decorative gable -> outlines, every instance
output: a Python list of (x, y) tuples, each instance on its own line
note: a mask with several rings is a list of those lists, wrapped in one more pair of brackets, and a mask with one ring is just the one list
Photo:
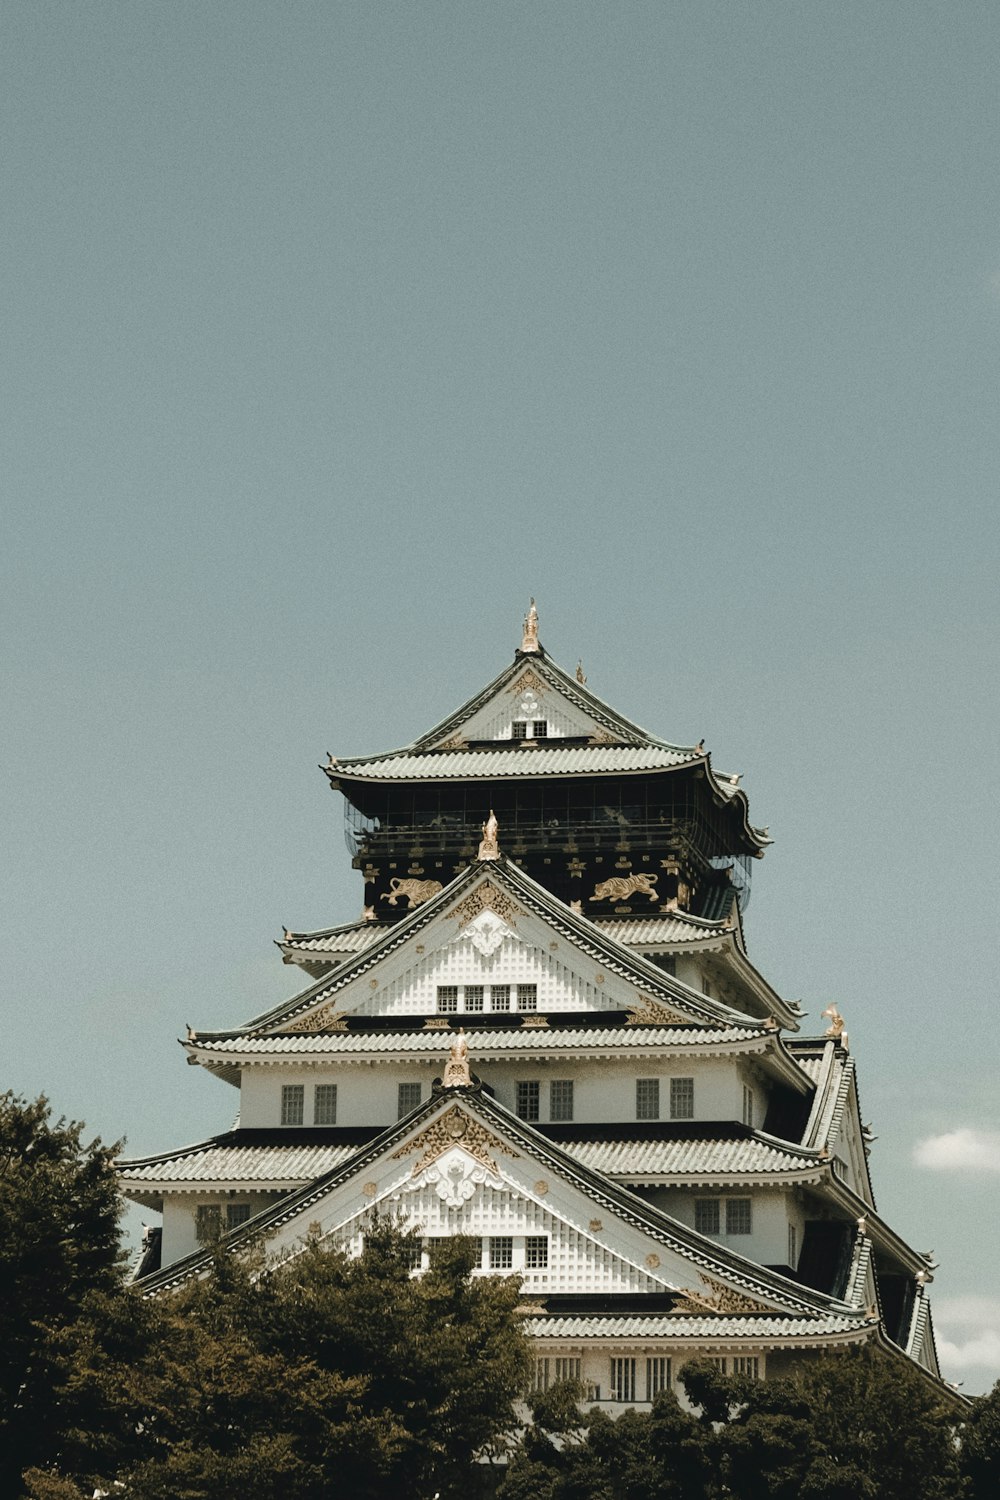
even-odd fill
[(480, 741), (508, 741), (516, 739), (595, 739), (603, 743), (612, 739), (606, 727), (545, 677), (535, 666), (526, 664), (484, 701), (480, 701), (462, 722), (450, 722), (447, 737), (433, 748), (451, 748), (456, 737), (464, 744)]

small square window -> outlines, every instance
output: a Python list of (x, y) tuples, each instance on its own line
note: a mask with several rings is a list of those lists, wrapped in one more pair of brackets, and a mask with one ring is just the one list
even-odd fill
[(398, 1084), (397, 1113), (397, 1118), (402, 1118), (421, 1103), (421, 1084), (417, 1082), (406, 1082)]
[(484, 986), (480, 985), (465, 986), (464, 993), (464, 1008), (466, 1012), (481, 1012), (484, 1008)]
[(636, 1119), (641, 1120), (658, 1120), (660, 1112), (659, 1095), (659, 1079), (636, 1079)]
[(490, 991), (491, 1009), (495, 1012), (502, 1012), (509, 1011), (511, 1007), (511, 986), (507, 985), (492, 985)]
[(283, 1085), (281, 1091), (281, 1110), (280, 1121), (283, 1126), (301, 1126), (304, 1122), (304, 1085)]
[(331, 1084), (324, 1084), (315, 1086), (314, 1097), (314, 1123), (318, 1125), (331, 1125), (336, 1124), (337, 1116), (337, 1085)]
[(517, 1002), (518, 1010), (524, 1012), (536, 1012), (538, 1007), (537, 990), (537, 984), (517, 984)]
[(548, 734), (548, 722), (544, 720), (537, 720), (532, 723), (533, 737), (537, 739), (542, 738), (547, 738)]
[(548, 1267), (548, 1239), (544, 1236), (534, 1236), (525, 1238), (525, 1269), (543, 1269)]
[(694, 1078), (673, 1078), (670, 1082), (670, 1119), (694, 1119)]
[(508, 1270), (512, 1268), (513, 1262), (513, 1237), (491, 1237), (489, 1241), (489, 1265), (491, 1270)]
[(572, 1080), (553, 1080), (550, 1084), (550, 1120), (554, 1122), (573, 1120), (574, 1093), (574, 1085)]
[(513, 721), (512, 726), (512, 739), (517, 740), (523, 740), (527, 738), (527, 725), (526, 721)]
[(227, 1232), (247, 1222), (251, 1216), (251, 1206), (247, 1203), (227, 1203), (226, 1208), (226, 1226)]
[(747, 1198), (726, 1200), (726, 1235), (748, 1235), (752, 1233), (752, 1222), (751, 1199)]
[(439, 1013), (453, 1013), (458, 1011), (458, 986), (440, 985), (437, 988), (437, 1009)]
[(718, 1235), (720, 1231), (720, 1204), (718, 1199), (697, 1199), (695, 1203), (695, 1228), (697, 1232), (706, 1235)]
[(536, 1081), (518, 1082), (516, 1086), (516, 1112), (518, 1117), (526, 1121), (538, 1121), (540, 1117), (539, 1111), (540, 1099), (540, 1084)]

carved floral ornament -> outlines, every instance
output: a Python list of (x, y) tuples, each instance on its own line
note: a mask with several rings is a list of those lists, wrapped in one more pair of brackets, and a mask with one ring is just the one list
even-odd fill
[(412, 1167), (411, 1176), (415, 1177), (432, 1165), (446, 1153), (458, 1147), (481, 1166), (498, 1175), (498, 1169), (492, 1151), (501, 1151), (516, 1159), (518, 1153), (512, 1150), (498, 1137), (456, 1104), (393, 1153), (394, 1158), (402, 1158), (414, 1152), (422, 1153)]
[(691, 1025), (690, 1018), (647, 996), (637, 994), (635, 1001), (627, 1011), (626, 1025)]
[(290, 1023), (283, 1029), (287, 1032), (302, 1033), (340, 1032), (348, 1030), (346, 1018), (348, 1012), (335, 1009), (332, 1003), (327, 1003), (306, 1015)]
[(675, 1313), (766, 1314), (775, 1312), (774, 1307), (738, 1291), (704, 1274), (701, 1281), (708, 1290), (681, 1289), (671, 1311)]
[(516, 917), (524, 914), (511, 897), (487, 879), (450, 911), (448, 917), (458, 917), (460, 929), (464, 927), (482, 912), (492, 911), (512, 928), (516, 926)]

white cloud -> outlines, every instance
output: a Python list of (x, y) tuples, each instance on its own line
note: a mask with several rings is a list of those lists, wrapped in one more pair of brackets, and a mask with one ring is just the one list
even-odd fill
[(960, 1376), (963, 1371), (974, 1368), (992, 1370), (994, 1378), (1000, 1374), (1000, 1300), (980, 1297), (958, 1297), (935, 1300), (932, 1304), (935, 1324), (935, 1340), (941, 1363), (946, 1375)]
[(964, 1127), (939, 1135), (929, 1137), (917, 1143), (913, 1153), (915, 1165), (932, 1170), (961, 1170), (1000, 1173), (1000, 1134)]

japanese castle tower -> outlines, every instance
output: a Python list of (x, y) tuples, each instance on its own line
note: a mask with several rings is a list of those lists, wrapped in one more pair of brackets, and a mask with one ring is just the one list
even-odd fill
[(262, 1234), (272, 1257), (292, 1256), (309, 1233), (358, 1251), (371, 1210), (400, 1215), (419, 1230), (422, 1263), (434, 1238), (462, 1233), (479, 1240), (481, 1273), (521, 1276), (539, 1383), (574, 1375), (609, 1409), (648, 1402), (691, 1357), (710, 1355), (735, 1373), (779, 1374), (815, 1352), (866, 1340), (938, 1377), (927, 1292), (932, 1267), (876, 1213), (849, 1041), (835, 1006), (825, 1033), (802, 1036), (800, 1007), (777, 994), (748, 958), (743, 927), (752, 867), (768, 845), (736, 777), (717, 771), (706, 748), (660, 741), (620, 715), (544, 652), (533, 603), (513, 662), (469, 702), (402, 751), (331, 761), (324, 773), (346, 804), (348, 841), (364, 881), (363, 919), (319, 932), (284, 932), (282, 958), (302, 971), (303, 988), (284, 1004), (232, 1030), (188, 1033), (186, 1058), (241, 1091), (237, 1127), (194, 1146), (120, 1164), (126, 1195), (162, 1214), (162, 1242), (152, 1233), (138, 1278), (153, 1292), (205, 1270), (205, 1242), (221, 1229), (234, 1246)]

